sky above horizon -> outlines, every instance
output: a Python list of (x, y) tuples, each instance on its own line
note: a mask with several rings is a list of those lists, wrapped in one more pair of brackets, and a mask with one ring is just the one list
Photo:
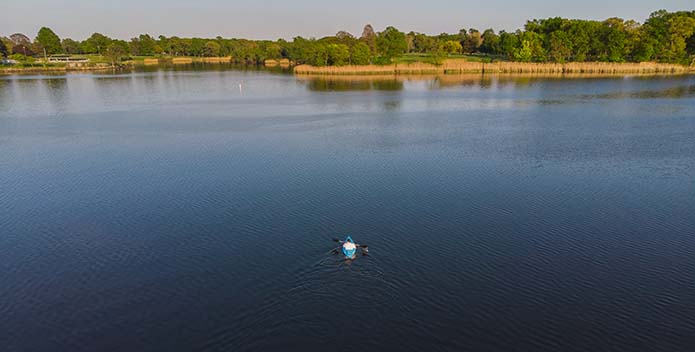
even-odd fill
[(695, 0), (612, 0), (585, 0), (568, 3), (546, 0), (507, 1), (497, 0), (431, 0), (424, 2), (389, 0), (355, 0), (336, 3), (313, 0), (253, 0), (249, 1), (195, 0), (184, 1), (178, 0), (123, 0), (117, 1), (95, 0), (4, 0), (4, 9), (0, 11), (0, 36), (6, 36), (20, 31), (33, 39), (41, 26), (51, 27), (61, 38), (69, 37), (81, 41), (96, 31), (118, 39), (128, 39), (143, 33), (158, 35), (189, 37), (214, 37), (218, 35), (230, 38), (266, 39), (291, 38), (300, 35), (304, 37), (323, 37), (344, 30), (359, 36), (365, 24), (371, 23), (377, 32), (390, 25), (407, 32), (412, 30), (429, 34), (455, 33), (461, 28), (494, 29), (512, 31), (522, 27), (528, 19), (556, 17), (604, 20), (613, 16), (643, 22), (654, 10), (665, 9), (670, 11), (695, 10)]

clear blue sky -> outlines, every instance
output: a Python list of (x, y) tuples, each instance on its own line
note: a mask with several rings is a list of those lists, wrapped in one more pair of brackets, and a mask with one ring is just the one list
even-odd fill
[(340, 1), (296, 0), (119, 0), (2, 0), (3, 8), (0, 12), (0, 36), (21, 32), (33, 38), (41, 26), (49, 26), (60, 36), (84, 39), (95, 31), (117, 38), (128, 39), (140, 33), (210, 37), (217, 36), (257, 39), (293, 38), (293, 36), (318, 37), (334, 34), (341, 29), (359, 35), (364, 24), (371, 23), (378, 32), (388, 25), (393, 25), (404, 31), (413, 30), (430, 34), (445, 32), (456, 32), (461, 28), (477, 28), (481, 30), (488, 28), (512, 30), (522, 27), (527, 19), (560, 16), (569, 18), (600, 19), (619, 17), (643, 22), (652, 11), (662, 9), (673, 10), (695, 10), (695, 0), (583, 0), (570, 2), (545, 0), (508, 1), (498, 0), (437, 0), (419, 1), (397, 0), (356, 0)]

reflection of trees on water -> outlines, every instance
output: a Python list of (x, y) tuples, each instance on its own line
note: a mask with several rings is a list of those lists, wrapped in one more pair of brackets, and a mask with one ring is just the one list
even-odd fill
[(403, 82), (396, 79), (377, 79), (377, 80), (365, 78), (366, 79), (351, 79), (329, 78), (314, 78), (307, 81), (307, 88), (311, 91), (323, 92), (338, 91), (367, 91), (371, 90), (386, 91), (398, 91), (403, 90), (404, 86)]
[(52, 104), (54, 108), (58, 112), (62, 112), (66, 107), (67, 101), (69, 98), (68, 93), (67, 80), (63, 77), (58, 77), (56, 78), (51, 78), (42, 80), (46, 88), (48, 101)]
[[(288, 74), (292, 72), (289, 68), (280, 66), (272, 67), (267, 67), (263, 65), (250, 65), (230, 63), (213, 63), (195, 62), (183, 64), (176, 64), (166, 61), (162, 61), (158, 64), (154, 65), (136, 65), (113, 71), (112, 74), (121, 74), (131, 72), (140, 72), (149, 73), (162, 71), (173, 72), (200, 71), (220, 71), (218, 72), (229, 71), (256, 72), (265, 72), (281, 74)], [(100, 73), (108, 74), (112, 72), (105, 71)]]
[(656, 90), (629, 91), (619, 92), (614, 92), (603, 94), (587, 95), (583, 95), (582, 98), (587, 99), (643, 99), (666, 98), (686, 98), (695, 96), (695, 85), (688, 85)]
[(403, 90), (406, 83), (413, 83), (424, 82), (429, 89), (433, 90), (446, 89), (460, 87), (478, 87), (484, 89), (488, 89), (493, 88), (497, 85), (529, 85), (534, 79), (530, 77), (501, 77), (492, 75), (474, 74), (455, 75), (404, 75), (383, 77), (365, 76), (324, 76), (298, 77), (299, 80), (304, 81), (310, 91), (366, 91), (370, 90), (387, 91), (396, 91)]
[[(424, 83), (428, 90), (453, 89), (461, 87), (480, 88), (486, 90), (504, 88), (518, 88), (532, 86), (542, 82), (555, 82), (575, 80), (623, 80), (627, 76), (620, 74), (613, 75), (571, 74), (483, 74), (478, 73), (474, 74), (409, 75), (361, 76), (357, 75), (343, 76), (297, 76), (298, 80), (305, 83), (309, 91), (366, 91), (370, 90), (391, 91), (403, 90), (406, 84)], [(686, 86), (684, 91), (676, 89), (668, 92), (646, 93), (645, 97), (652, 97), (653, 94), (678, 97), (692, 95)], [(643, 76), (631, 75), (632, 79), (652, 79), (655, 75), (647, 75)]]

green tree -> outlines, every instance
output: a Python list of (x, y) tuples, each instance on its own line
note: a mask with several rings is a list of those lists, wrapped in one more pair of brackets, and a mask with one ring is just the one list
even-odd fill
[(42, 27), (39, 31), (37, 36), (34, 42), (38, 44), (45, 50), (47, 54), (56, 54), (62, 52), (61, 42), (60, 38), (48, 27)]
[(568, 34), (561, 30), (550, 33), (550, 46), (549, 55), (551, 60), (556, 62), (563, 63), (567, 61), (570, 57), (572, 53), (571, 40)]
[(215, 41), (208, 41), (205, 45), (204, 56), (210, 57), (219, 56), (219, 55), (221, 48), (220, 44)]
[(338, 66), (342, 66), (348, 64), (350, 59), (350, 51), (348, 46), (344, 44), (330, 44), (326, 46), (328, 61), (328, 65)]
[(573, 20), (568, 23), (566, 30), (572, 43), (572, 56), (574, 61), (582, 62), (587, 60), (588, 57), (591, 50), (591, 41), (589, 28), (584, 21), (577, 20)]
[(5, 41), (0, 41), (0, 57), (4, 58), (8, 56), (8, 50), (4, 42)]
[(641, 35), (639, 39), (635, 44), (635, 47), (633, 53), (633, 59), (638, 62), (643, 62), (650, 61), (654, 58), (655, 54), (655, 49), (654, 44), (652, 39), (645, 35)]
[(115, 43), (111, 43), (105, 48), (103, 56), (114, 66), (120, 62), (122, 57), (127, 54), (122, 46)]
[(102, 34), (98, 33), (94, 33), (87, 39), (82, 43), (82, 52), (89, 54), (100, 54), (112, 43), (112, 39)]
[(371, 59), (372, 55), (370, 48), (363, 42), (359, 42), (352, 47), (350, 51), (350, 60), (351, 64), (356, 65), (367, 65), (371, 63)]
[(521, 43), (521, 47), (517, 49), (516, 50), (513, 56), (514, 60), (522, 62), (530, 62), (533, 58), (533, 51), (532, 47), (531, 42), (527, 40), (523, 40)]
[(626, 35), (624, 20), (619, 18), (611, 18), (603, 21), (603, 41), (605, 44), (605, 54), (602, 58), (604, 61), (621, 62), (625, 60), (626, 52)]
[(278, 59), (282, 58), (282, 46), (277, 43), (272, 42), (268, 41), (263, 41), (261, 47), (261, 48), (263, 52), (262, 56), (263, 54), (264, 59)]
[(686, 55), (687, 41), (695, 32), (695, 18), (684, 16), (677, 16), (669, 19), (668, 24), (669, 28), (668, 43), (663, 57), (668, 61), (672, 62), (689, 63)]
[(459, 41), (451, 40), (444, 42), (441, 47), (444, 52), (448, 54), (452, 54), (461, 53), (463, 49), (462, 46)]
[(467, 53), (473, 53), (477, 51), (483, 43), (483, 39), (481, 34), (478, 30), (471, 28), (468, 34), (462, 44), (463, 51)]
[(382, 32), (380, 32), (377, 37), (377, 48), (380, 55), (389, 60), (406, 52), (407, 48), (407, 44), (405, 34), (394, 27), (389, 26)]
[[(189, 51), (189, 55), (194, 56), (202, 56), (204, 52), (206, 40), (205, 40), (201, 38), (191, 38), (190, 41)], [(254, 57), (253, 52), (251, 56), (252, 57)]]
[(436, 39), (421, 33), (416, 33), (413, 38), (413, 51), (419, 53), (425, 53), (435, 51), (438, 47)]
[(514, 59), (517, 49), (521, 46), (518, 35), (515, 33), (508, 33), (504, 31), (500, 31), (500, 53), (506, 55), (510, 59)]
[(69, 38), (66, 38), (61, 41), (62, 52), (68, 54), (77, 54), (81, 53), (81, 48), (80, 43), (74, 40)]
[[(547, 60), (545, 47), (544, 49), (543, 44), (544, 40), (543, 35), (531, 31), (527, 31), (521, 34), (520, 39), (525, 52), (527, 45), (531, 52), (531, 61), (539, 62), (543, 62)], [(526, 58), (525, 54), (521, 56)]]
[(181, 56), (188, 55), (189, 44), (188, 41), (178, 37), (174, 36), (167, 39), (167, 46), (169, 54), (175, 56)]
[(495, 33), (493, 29), (488, 29), (483, 32), (482, 37), (482, 43), (480, 47), (480, 51), (484, 53), (491, 54), (500, 54), (501, 52), (500, 41), (500, 37)]
[(6, 37), (1, 37), (0, 40), (0, 46), (2, 46), (0, 50), (2, 50), (6, 53), (6, 57), (12, 54), (13, 43), (11, 39)]
[[(132, 38), (129, 44), (129, 48), (132, 55), (141, 56), (152, 56), (157, 54), (157, 41), (152, 37), (148, 34), (141, 34), (136, 38)], [(159, 50), (161, 53), (161, 46)]]
[(691, 56), (695, 55), (695, 35), (691, 35), (689, 39), (686, 42), (686, 53)]

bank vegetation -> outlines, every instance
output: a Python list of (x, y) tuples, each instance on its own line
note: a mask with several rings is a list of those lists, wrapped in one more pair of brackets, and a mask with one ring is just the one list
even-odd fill
[[(455, 33), (428, 34), (415, 32), (405, 32), (390, 26), (378, 32), (370, 25), (366, 25), (358, 37), (344, 30), (332, 36), (317, 38), (296, 37), (291, 40), (252, 40), (236, 38), (190, 38), (171, 36), (141, 34), (128, 40), (116, 39), (97, 32), (83, 40), (60, 38), (51, 28), (41, 27), (34, 39), (20, 33), (1, 37), (0, 54), (3, 64), (24, 67), (49, 66), (52, 57), (59, 55), (91, 57), (90, 63), (107, 63), (114, 67), (127, 63), (153, 64), (163, 62), (184, 63), (207, 62), (278, 66), (298, 65), (297, 72), (340, 72), (363, 73), (454, 71), (461, 72), (646, 72), (678, 72), (689, 69), (661, 65), (692, 66), (695, 62), (695, 11), (670, 12), (662, 10), (653, 13), (642, 23), (615, 17), (601, 20), (568, 19), (560, 17), (528, 20), (524, 28), (511, 32), (489, 29), (463, 28)], [(450, 61), (453, 57), (466, 57), (466, 62)], [(331, 67), (318, 70), (314, 67)]]

